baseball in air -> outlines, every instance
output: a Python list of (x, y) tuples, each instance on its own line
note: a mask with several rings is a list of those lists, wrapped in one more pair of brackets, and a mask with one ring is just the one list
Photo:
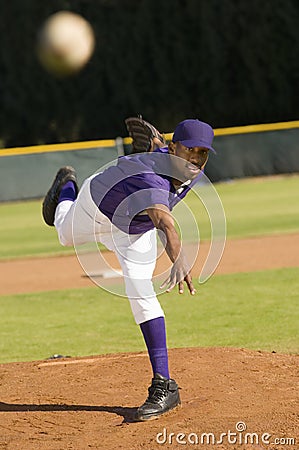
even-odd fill
[(38, 36), (37, 51), (37, 55), (42, 66), (49, 72), (54, 75), (61, 76), (67, 76), (78, 72), (85, 66), (92, 56), (95, 46), (95, 38), (93, 29), (89, 22), (80, 15), (69, 11), (59, 11), (49, 17), (43, 25)]

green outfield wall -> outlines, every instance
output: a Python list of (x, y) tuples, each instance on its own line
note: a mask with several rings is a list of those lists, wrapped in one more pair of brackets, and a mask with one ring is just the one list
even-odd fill
[(214, 145), (217, 155), (211, 154), (206, 169), (206, 173), (212, 182), (237, 178), (292, 173), (299, 172), (299, 128), (261, 131), (229, 135), (219, 135), (215, 137)]
[(39, 198), (44, 196), (48, 189), (57, 171), (61, 166), (70, 165), (76, 168), (78, 175), (78, 181), (80, 185), (86, 177), (91, 175), (106, 164), (116, 159), (121, 152), (118, 141), (113, 140), (106, 141), (98, 141), (67, 144), (62, 144), (11, 149), (0, 150), (0, 201), (6, 201)]
[[(77, 171), (79, 184), (87, 177), (122, 154), (127, 154), (131, 152), (130, 138), (118, 138), (114, 140), (92, 141), (7, 149), (0, 150), (0, 201), (7, 201), (37, 198), (43, 197), (59, 167), (66, 165), (73, 165)], [(258, 125), (220, 129), (215, 130), (214, 146), (217, 153), (216, 155), (211, 154), (206, 169), (207, 176), (214, 182), (238, 178), (299, 172), (299, 121), (272, 124)], [(172, 134), (165, 134), (166, 139), (170, 141)]]

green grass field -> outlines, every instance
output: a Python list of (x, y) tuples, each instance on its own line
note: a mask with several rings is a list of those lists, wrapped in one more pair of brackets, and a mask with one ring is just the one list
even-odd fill
[[(227, 224), (227, 238), (239, 238), (253, 236), (257, 236), (295, 232), (299, 230), (299, 204), (298, 200), (299, 184), (299, 176), (286, 176), (266, 178), (246, 179), (216, 184), (215, 187), (221, 199), (225, 213)], [(187, 204), (195, 215), (201, 236), (204, 240), (210, 238), (210, 225), (207, 213), (195, 194), (191, 193), (186, 198)], [(184, 223), (184, 217), (182, 214), (180, 218), (180, 223)]]
[[(299, 325), (299, 268), (294, 268), (252, 273), (215, 276), (198, 288), (198, 293), (194, 298), (188, 295), (178, 296), (176, 292), (161, 296), (161, 302), (166, 314), (168, 329), (168, 342), (170, 347), (215, 346), (229, 346), (274, 351), (295, 353), (299, 351), (298, 333)], [(81, 289), (57, 291), (20, 295), (0, 296), (0, 362), (44, 359), (56, 353), (74, 356), (83, 356), (102, 353), (140, 351), (145, 349), (139, 329), (134, 323), (127, 300), (112, 295), (96, 287)], [(299, 176), (281, 177), (251, 180), (243, 180), (215, 185), (226, 212), (228, 238), (298, 232), (299, 203), (297, 199), (299, 188)], [(41, 218), (41, 201), (0, 204), (0, 259), (34, 256), (44, 256), (65, 253), (74, 253), (73, 249), (64, 249), (58, 244), (55, 230), (44, 225)], [(210, 238), (210, 227), (207, 213), (194, 193), (188, 197), (188, 205), (195, 215), (203, 239)], [(184, 228), (188, 228), (183, 210), (178, 212), (178, 217)]]
[[(260, 350), (295, 353), (299, 351), (298, 332), (299, 268), (250, 273), (216, 276), (199, 288), (196, 296), (172, 294), (165, 294), (160, 297), (166, 316), (169, 347), (224, 346), (240, 347)], [(133, 321), (128, 300), (110, 294), (96, 287), (81, 289), (69, 290), (0, 297), (1, 316), (0, 321), (1, 336), (0, 345), (0, 362), (43, 359), (47, 358), (54, 354), (80, 356), (145, 350), (140, 331)]]
[[(299, 176), (285, 176), (275, 178), (237, 181), (226, 183), (217, 184), (216, 188), (224, 207), (227, 223), (227, 237), (232, 238), (294, 232), (299, 230), (299, 224), (298, 220), (299, 212), (298, 194), (299, 190)], [(0, 204), (0, 259), (73, 253), (73, 249), (61, 247), (57, 240), (55, 229), (46, 226), (43, 222), (41, 214), (41, 200)], [(207, 213), (199, 198), (194, 194), (190, 193), (186, 198), (186, 203), (195, 216), (202, 240), (210, 239), (210, 225)], [(188, 240), (188, 224), (189, 216), (185, 216), (185, 210), (178, 205), (176, 215), (183, 229), (187, 231)]]

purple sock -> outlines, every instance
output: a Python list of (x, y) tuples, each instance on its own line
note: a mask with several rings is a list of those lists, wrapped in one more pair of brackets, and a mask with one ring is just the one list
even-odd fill
[(68, 181), (62, 188), (59, 195), (58, 202), (59, 203), (63, 201), (68, 200), (74, 201), (76, 199), (77, 195), (77, 191), (75, 187), (75, 185), (73, 181)]
[(168, 356), (166, 342), (166, 335), (165, 322), (164, 317), (159, 317), (140, 324), (140, 326), (148, 351), (154, 375), (157, 373), (168, 379), (170, 378), (168, 364)]

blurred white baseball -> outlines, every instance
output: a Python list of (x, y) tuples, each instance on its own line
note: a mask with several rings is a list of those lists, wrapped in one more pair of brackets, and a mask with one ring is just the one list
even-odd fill
[(89, 22), (80, 15), (69, 11), (59, 11), (48, 18), (42, 27), (38, 36), (37, 51), (38, 58), (45, 69), (54, 75), (63, 76), (70, 75), (78, 71), (83, 68), (92, 56), (95, 46), (95, 38), (93, 30)]

